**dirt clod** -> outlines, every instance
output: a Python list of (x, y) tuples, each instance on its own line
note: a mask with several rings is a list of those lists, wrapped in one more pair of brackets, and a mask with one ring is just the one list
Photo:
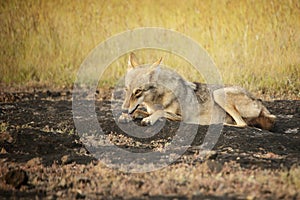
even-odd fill
[(26, 172), (27, 171), (25, 171), (21, 169), (13, 169), (6, 173), (4, 177), (6, 183), (13, 186), (15, 188), (20, 188), (22, 184), (23, 185), (26, 185), (28, 180), (28, 176)]

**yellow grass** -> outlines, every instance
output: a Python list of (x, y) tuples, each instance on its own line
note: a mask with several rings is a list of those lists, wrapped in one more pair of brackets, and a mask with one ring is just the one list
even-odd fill
[[(241, 85), (254, 92), (259, 92), (271, 95), (279, 95), (290, 94), (299, 97), (300, 57), (300, 2), (296, 0), (277, 1), (267, 0), (230, 0), (200, 1), (164, 0), (160, 1), (144, 0), (125, 1), (121, 0), (106, 1), (90, 0), (85, 1), (67, 0), (62, 1), (54, 0), (7, 0), (0, 3), (0, 80), (1, 84), (28, 85), (34, 83), (55, 86), (71, 86), (81, 63), (88, 54), (97, 44), (118, 33), (140, 27), (162, 27), (178, 31), (194, 39), (208, 51), (219, 69), (225, 83)], [(201, 80), (200, 76), (190, 72), (188, 63), (177, 57), (161, 51), (148, 50), (137, 52), (142, 62), (149, 62), (163, 55), (165, 65), (173, 66), (188, 79), (195, 80)], [(123, 56), (111, 65), (101, 80), (101, 85), (111, 85), (124, 74), (126, 66), (126, 57)]]

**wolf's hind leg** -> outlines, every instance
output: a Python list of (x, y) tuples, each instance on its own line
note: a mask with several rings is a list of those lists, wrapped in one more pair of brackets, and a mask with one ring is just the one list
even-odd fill
[(224, 108), (220, 105), (234, 120), (236, 123), (236, 125), (230, 124), (226, 124), (225, 122), (225, 125), (229, 125), (239, 127), (246, 127), (247, 125), (247, 124), (240, 115), (235, 109), (234, 106), (231, 106), (225, 105)]
[(234, 103), (234, 99), (229, 99), (231, 95), (227, 95), (227, 91), (228, 92), (225, 87), (224, 89), (215, 90), (213, 93), (214, 101), (223, 109), (233, 118), (236, 123), (236, 125), (232, 124), (226, 124), (225, 122), (225, 125), (227, 125), (239, 127), (246, 127), (247, 125), (247, 124), (243, 119), (241, 115), (235, 107), (233, 101)]

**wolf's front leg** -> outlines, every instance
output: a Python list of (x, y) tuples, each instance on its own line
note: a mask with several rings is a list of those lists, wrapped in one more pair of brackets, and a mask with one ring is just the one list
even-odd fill
[(154, 112), (154, 113), (147, 117), (143, 118), (143, 120), (141, 122), (142, 125), (154, 125), (160, 118), (164, 117), (164, 115), (165, 111), (161, 110), (158, 110)]
[(118, 119), (118, 122), (121, 123), (128, 123), (132, 121), (132, 117), (127, 113), (122, 113)]
[(139, 109), (135, 111), (132, 115), (133, 119), (137, 119), (140, 118), (138, 119), (144, 118), (149, 116), (149, 113), (145, 112), (147, 111), (139, 110)]
[(144, 118), (150, 115), (146, 112), (142, 110), (137, 110), (132, 114), (131, 115), (127, 113), (122, 113), (118, 119), (118, 122), (121, 123), (128, 123), (135, 119), (142, 118)]

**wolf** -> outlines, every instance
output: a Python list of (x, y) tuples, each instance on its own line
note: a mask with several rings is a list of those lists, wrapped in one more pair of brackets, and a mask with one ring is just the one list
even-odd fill
[(189, 123), (204, 125), (223, 123), (230, 126), (241, 127), (252, 126), (263, 129), (268, 130), (272, 129), (276, 120), (276, 116), (271, 114), (263, 104), (261, 100), (257, 99), (244, 88), (237, 86), (228, 86), (207, 84), (196, 82), (190, 82), (186, 80), (176, 72), (168, 68), (161, 66), (162, 57), (150, 66), (144, 66), (140, 65), (134, 53), (131, 53), (128, 60), (128, 68), (125, 77), (125, 98), (122, 105), (123, 112), (118, 120), (121, 123), (126, 123), (135, 118), (142, 118), (141, 125), (152, 125), (162, 118), (166, 118), (173, 121), (182, 121)]

